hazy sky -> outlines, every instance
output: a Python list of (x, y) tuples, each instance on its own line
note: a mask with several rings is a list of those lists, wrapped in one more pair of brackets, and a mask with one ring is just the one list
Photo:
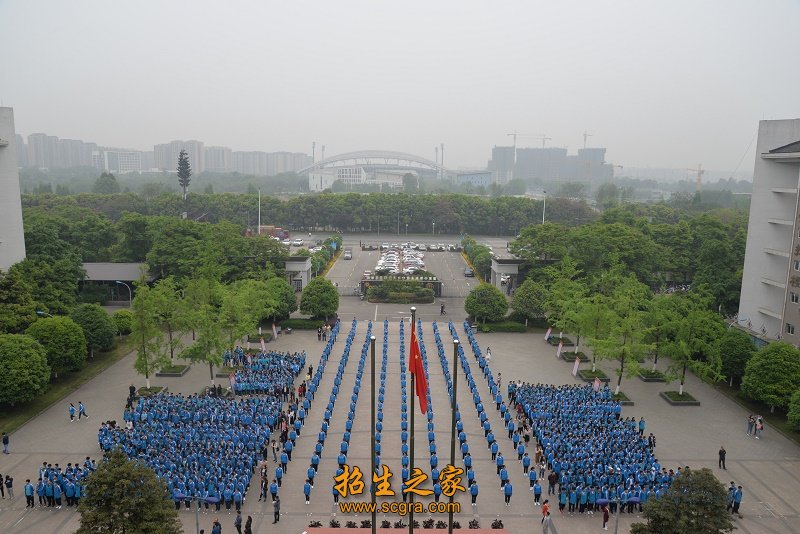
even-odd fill
[[(742, 158), (761, 118), (800, 118), (799, 2), (787, 0), (551, 1), (230, 1), (0, 0), (0, 100), (14, 109), (18, 133), (40, 132), (113, 146), (151, 150), (154, 143), (190, 138), (239, 150), (310, 151), (311, 141), (326, 145), (326, 156), (361, 149), (401, 150), (434, 159), (434, 146), (445, 143), (447, 167), (484, 167), (493, 145), (511, 144), (510, 131), (551, 136), (548, 146), (582, 147), (584, 130), (592, 134), (588, 145), (608, 147), (607, 160), (626, 166), (685, 167), (702, 163), (708, 169), (732, 170)], [(753, 147), (739, 170), (753, 171)], [(542, 146), (536, 139), (519, 139), (518, 146)]]

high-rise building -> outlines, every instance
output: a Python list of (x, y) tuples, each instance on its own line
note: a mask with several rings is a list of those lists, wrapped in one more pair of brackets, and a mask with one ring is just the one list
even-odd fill
[(43, 133), (36, 133), (28, 135), (28, 160), (30, 166), (46, 169), (57, 167), (58, 155), (58, 138), (54, 136), (49, 136)]
[(745, 257), (738, 316), (738, 325), (769, 339), (784, 339), (794, 345), (800, 345), (800, 210), (798, 206), (798, 189), (800, 185), (800, 119), (786, 120), (766, 120), (759, 123)]
[(532, 179), (559, 180), (564, 178), (566, 166), (567, 148), (551, 147), (546, 148), (517, 148), (514, 178), (527, 180)]
[(13, 109), (6, 107), (0, 107), (0, 269), (6, 271), (14, 264), (25, 259), (25, 248), (17, 156), (17, 137), (15, 133)]
[(186, 150), (188, 155), (192, 173), (197, 174), (201, 173), (205, 170), (204, 159), (205, 154), (204, 143), (200, 141), (193, 140), (185, 141), (177, 140), (164, 144), (154, 145), (155, 167), (161, 170), (175, 172), (177, 168), (178, 157), (181, 150)]
[(137, 172), (142, 170), (141, 152), (132, 150), (128, 150), (109, 148), (102, 148), (92, 152), (92, 165), (99, 170), (109, 172), (116, 174), (122, 174), (130, 172)]
[(205, 170), (211, 172), (225, 173), (233, 170), (232, 150), (230, 148), (218, 146), (205, 147), (205, 152), (204, 156), (205, 160)]
[(16, 154), (18, 167), (28, 167), (28, 158), (27, 147), (24, 138), (19, 134), (15, 134), (16, 146)]
[(233, 157), (233, 165), (234, 171), (244, 174), (263, 175), (267, 175), (267, 153), (259, 151), (236, 151), (232, 153)]
[(488, 164), (488, 170), (492, 172), (494, 182), (500, 185), (505, 184), (514, 177), (515, 154), (513, 146), (495, 146), (492, 150), (492, 157)]

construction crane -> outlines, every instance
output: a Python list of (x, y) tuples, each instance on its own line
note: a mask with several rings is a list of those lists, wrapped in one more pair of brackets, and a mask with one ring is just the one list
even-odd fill
[(586, 132), (584, 132), (583, 135), (583, 148), (586, 149), (587, 145), (587, 140), (588, 138), (593, 136), (593, 134), (589, 134)]
[(701, 192), (701, 186), (702, 176), (707, 171), (702, 168), (702, 164), (698, 164), (697, 168), (692, 169), (692, 168), (687, 169), (687, 171), (696, 173), (696, 192)]
[(521, 134), (516, 131), (512, 133), (507, 134), (507, 136), (511, 136), (514, 140), (514, 147), (516, 150), (517, 138), (531, 138), (538, 139), (542, 141), (542, 148), (544, 148), (546, 140), (551, 140), (553, 139), (542, 134)]

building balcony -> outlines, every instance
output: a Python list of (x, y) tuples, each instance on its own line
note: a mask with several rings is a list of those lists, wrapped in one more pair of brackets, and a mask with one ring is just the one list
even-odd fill
[(786, 285), (784, 282), (780, 282), (769, 278), (763, 277), (761, 279), (761, 283), (775, 287), (785, 290), (786, 289)]
[(766, 221), (770, 224), (789, 226), (793, 226), (793, 221), (789, 219), (770, 218)]
[(764, 307), (759, 307), (758, 310), (759, 313), (775, 318), (779, 320), (782, 320), (781, 314), (780, 314), (769, 309)]
[(764, 248), (764, 252), (767, 254), (779, 256), (787, 258), (790, 258), (790, 253), (787, 251), (771, 248)]

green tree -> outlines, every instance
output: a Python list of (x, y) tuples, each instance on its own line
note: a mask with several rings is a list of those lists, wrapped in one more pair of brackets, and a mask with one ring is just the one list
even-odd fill
[(209, 364), (211, 386), (215, 385), (214, 367), (222, 364), (222, 355), (227, 342), (220, 323), (220, 308), (222, 304), (222, 291), (219, 283), (210, 276), (201, 275), (188, 283), (185, 289), (187, 308), (191, 311), (187, 314), (188, 324), (196, 335), (194, 343), (182, 351), (182, 357), (190, 360), (195, 363)]
[[(574, 318), (575, 323), (579, 326), (579, 331), (583, 333), (586, 337), (591, 347), (593, 340), (604, 339), (608, 337), (615, 317), (613, 311), (610, 309), (607, 298), (600, 294), (596, 294), (582, 298), (578, 304)], [(597, 354), (593, 351), (592, 356), (592, 372), (596, 371)]]
[(131, 311), (127, 310), (117, 310), (112, 316), (112, 321), (114, 324), (117, 334), (121, 336), (130, 334), (132, 329), (132, 323), (133, 319)]
[(644, 504), (643, 513), (646, 523), (633, 523), (631, 530), (631, 534), (681, 534), (690, 533), (719, 534), (732, 532), (734, 528), (731, 514), (726, 510), (727, 502), (727, 490), (709, 468), (698, 469), (687, 469), (681, 476), (676, 478), (661, 499), (650, 499)]
[(191, 181), (191, 173), (192, 175), (188, 154), (183, 148), (179, 154), (177, 168), (177, 174), (179, 186), (182, 188), (183, 196), (184, 212), (188, 212), (188, 200), (187, 191)]
[(83, 330), (78, 324), (68, 317), (53, 317), (40, 319), (34, 323), (26, 330), (26, 334), (39, 342), (46, 351), (48, 364), (51, 369), (54, 378), (58, 378), (58, 374), (68, 371), (75, 371), (80, 369), (85, 365), (87, 353), (87, 346)]
[[(241, 285), (233, 285), (222, 288), (222, 300), (219, 312), (219, 323), (226, 341), (226, 349), (233, 351), (238, 341), (248, 334), (254, 332), (262, 314), (259, 309), (264, 303), (250, 287)], [(257, 283), (253, 281), (246, 282)]]
[(31, 337), (18, 334), (1, 334), (0, 339), (0, 367), (3, 371), (0, 375), (0, 404), (13, 406), (19, 402), (27, 402), (36, 398), (47, 389), (51, 372), (47, 362), (47, 355), (44, 347)]
[(300, 311), (304, 314), (319, 318), (327, 318), (335, 314), (339, 305), (339, 297), (337, 289), (328, 279), (318, 276), (309, 282), (303, 290), (301, 296)]
[(92, 188), (92, 192), (98, 194), (116, 194), (120, 192), (120, 187), (114, 175), (110, 173), (104, 172), (95, 181)]
[(78, 510), (81, 514), (80, 525), (77, 534), (180, 534), (183, 530), (176, 511), (164, 481), (158, 478), (153, 470), (141, 462), (129, 459), (118, 449), (107, 454), (105, 461), (99, 463), (98, 468), (88, 476), (86, 484), (86, 495), (81, 498)]
[(85, 275), (79, 258), (73, 254), (62, 258), (54, 260), (46, 260), (29, 257), (11, 267), (9, 271), (19, 275), (29, 289), (38, 309), (54, 314), (68, 314), (77, 303), (78, 281), (83, 279)]
[(182, 337), (188, 330), (186, 303), (181, 295), (174, 277), (169, 276), (160, 280), (152, 287), (151, 296), (154, 301), (155, 310), (158, 323), (166, 332), (166, 347), (169, 352), (170, 361), (174, 359), (175, 353), (180, 351), (183, 345)]
[(746, 366), (751, 357), (755, 354), (756, 349), (749, 335), (740, 329), (731, 327), (727, 329), (720, 339), (719, 346), (719, 350), (722, 360), (722, 373), (728, 378), (731, 388), (736, 384), (740, 384), (745, 373)]
[(653, 345), (653, 362), (652, 371), (656, 371), (657, 364), (660, 356), (666, 354), (667, 349), (674, 340), (675, 336), (675, 328), (680, 315), (676, 308), (674, 295), (655, 295), (648, 305), (643, 319), (646, 330), (645, 341)]
[(7, 273), (0, 270), (0, 333), (18, 333), (23, 331), (37, 319), (36, 310), (36, 305), (32, 297), (30, 290), (17, 270), (13, 270)]
[(74, 309), (70, 315), (71, 319), (81, 326), (84, 332), (89, 351), (90, 357), (93, 357), (94, 350), (99, 349), (104, 351), (109, 350), (113, 347), (114, 337), (116, 333), (115, 327), (110, 317), (103, 308), (95, 304), (81, 304)]
[(626, 276), (612, 276), (608, 278), (617, 280), (612, 285), (614, 289), (610, 300), (613, 312), (608, 337), (592, 339), (590, 344), (598, 357), (605, 359), (615, 360), (620, 364), (617, 370), (618, 380), (614, 394), (619, 394), (623, 376), (631, 376), (638, 371), (640, 363), (648, 352), (652, 350), (652, 345), (645, 343), (644, 310), (647, 304), (649, 293), (647, 287), (635, 279), (632, 275)]
[(417, 192), (419, 187), (419, 182), (418, 177), (411, 173), (406, 173), (403, 177), (403, 188), (406, 194), (413, 194)]
[(298, 309), (297, 297), (294, 288), (290, 285), (286, 279), (275, 277), (266, 281), (268, 291), (274, 298), (276, 303), (274, 319), (278, 320), (288, 318), (290, 314)]
[(496, 287), (487, 283), (481, 283), (473, 288), (465, 299), (465, 311), (471, 316), (480, 321), (496, 321), (500, 320), (505, 316), (508, 309), (508, 302), (502, 292)]
[(724, 334), (724, 327), (720, 316), (704, 307), (706, 303), (701, 298), (692, 303), (690, 308), (677, 319), (675, 327), (675, 338), (668, 348), (671, 354), (670, 377), (680, 375), (679, 395), (682, 395), (687, 369), (691, 368), (696, 375), (704, 379), (719, 380), (722, 364), (719, 350), (718, 339)]
[(767, 404), (773, 412), (775, 407), (786, 407), (790, 397), (800, 385), (800, 350), (785, 342), (774, 342), (760, 349), (747, 363), (741, 389), (744, 394), (753, 399)]
[(789, 423), (793, 425), (796, 429), (800, 429), (800, 387), (793, 393), (789, 403), (789, 407), (787, 417)]
[(529, 319), (537, 319), (545, 316), (545, 312), (546, 290), (543, 284), (536, 282), (532, 279), (528, 279), (515, 290), (511, 305), (514, 311), (525, 317), (526, 325)]
[(168, 364), (164, 349), (163, 333), (159, 326), (159, 300), (154, 291), (142, 279), (136, 283), (136, 295), (131, 306), (132, 319), (131, 338), (136, 342), (137, 356), (133, 366), (137, 372), (145, 376), (147, 389), (150, 388), (150, 376)]

